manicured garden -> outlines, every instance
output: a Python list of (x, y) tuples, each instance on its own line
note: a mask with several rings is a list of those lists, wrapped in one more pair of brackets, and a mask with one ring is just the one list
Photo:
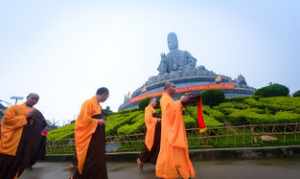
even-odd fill
[[(203, 112), (204, 119), (208, 129), (208, 133), (202, 134), (198, 133), (196, 120), (197, 116), (196, 106), (190, 105), (185, 107), (184, 112), (184, 120), (188, 135), (190, 149), (208, 148), (229, 147), (263, 146), (274, 145), (287, 145), (300, 144), (300, 98), (297, 91), (290, 97), (288, 88), (282, 85), (277, 84), (273, 84), (257, 90), (254, 96), (230, 99), (224, 99), (224, 93), (217, 91), (205, 91), (202, 95), (204, 105)], [(112, 151), (137, 151), (143, 148), (143, 141), (145, 129), (144, 120), (144, 114), (143, 110), (148, 103), (147, 100), (140, 102), (139, 109), (128, 111), (117, 112), (106, 115), (106, 128), (105, 128), (107, 144), (117, 145), (117, 148)], [(74, 149), (73, 143), (74, 133), (74, 124), (69, 124), (54, 130), (51, 130), (48, 137), (50, 153), (72, 153)]]

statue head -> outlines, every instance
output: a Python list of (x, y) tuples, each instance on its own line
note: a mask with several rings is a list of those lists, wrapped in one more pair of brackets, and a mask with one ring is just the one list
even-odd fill
[(168, 43), (168, 47), (170, 51), (173, 50), (179, 49), (178, 48), (178, 41), (177, 36), (174, 32), (170, 32), (168, 35), (167, 39)]

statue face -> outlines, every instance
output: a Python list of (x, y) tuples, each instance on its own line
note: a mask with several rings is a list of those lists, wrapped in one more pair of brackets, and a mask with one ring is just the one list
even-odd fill
[(168, 44), (169, 50), (174, 50), (178, 49), (178, 42), (177, 37), (175, 33), (169, 33), (168, 36), (167, 41), (168, 39)]

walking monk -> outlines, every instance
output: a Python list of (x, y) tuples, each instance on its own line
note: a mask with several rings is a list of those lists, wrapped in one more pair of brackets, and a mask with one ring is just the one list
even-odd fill
[(107, 179), (107, 172), (105, 158), (105, 139), (104, 116), (101, 107), (99, 103), (105, 102), (109, 95), (109, 90), (104, 87), (98, 89), (95, 96), (88, 100), (83, 103), (80, 113), (75, 123), (75, 139), (76, 161), (76, 169), (73, 179)]
[(182, 111), (182, 103), (189, 99), (186, 97), (181, 98), (181, 100), (175, 101), (172, 98), (176, 91), (176, 86), (170, 82), (166, 82), (162, 96), (160, 102), (162, 114), (161, 142), (159, 155), (157, 160), (156, 169), (156, 176), (161, 178), (168, 179), (182, 178), (186, 179), (190, 178), (195, 177), (195, 172), (191, 161), (189, 157), (187, 138), (184, 123)]
[(31, 149), (36, 147), (35, 144), (35, 138), (30, 134), (42, 135), (42, 130), (37, 134), (35, 130), (31, 127), (35, 124), (35, 120), (40, 120), (41, 116), (35, 117), (35, 113), (41, 113), (36, 109), (32, 107), (37, 103), (39, 99), (38, 95), (34, 93), (30, 93), (27, 97), (25, 104), (10, 106), (5, 112), (0, 124), (0, 179), (11, 179), (19, 177), (23, 172), (25, 168), (29, 166), (31, 161), (34, 154)]
[(149, 104), (145, 109), (145, 115), (144, 119), (146, 127), (145, 144), (145, 148), (143, 152), (140, 155), (137, 160), (137, 162), (139, 169), (143, 170), (143, 164), (147, 162), (151, 162), (151, 163), (155, 164), (159, 153), (160, 148), (161, 126), (160, 122), (160, 118), (158, 118), (155, 112), (155, 108), (157, 105), (157, 100), (156, 98), (152, 98)]

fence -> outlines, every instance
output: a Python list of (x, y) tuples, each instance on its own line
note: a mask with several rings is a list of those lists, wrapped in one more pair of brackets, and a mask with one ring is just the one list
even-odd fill
[[(254, 147), (276, 145), (276, 146), (287, 145), (293, 145), (300, 144), (300, 123), (284, 123), (280, 124), (266, 124), (252, 125), (232, 126), (228, 126), (212, 128), (208, 128), (207, 132), (200, 135), (197, 128), (187, 129), (188, 141), (190, 149), (215, 148), (230, 147)], [(144, 145), (144, 136), (143, 132), (138, 134), (131, 135), (113, 136), (107, 136), (106, 139), (107, 152), (118, 152), (139, 151), (143, 149)], [(48, 154), (72, 154), (74, 151), (74, 143), (73, 138), (69, 140), (57, 141), (49, 141), (47, 147)]]

